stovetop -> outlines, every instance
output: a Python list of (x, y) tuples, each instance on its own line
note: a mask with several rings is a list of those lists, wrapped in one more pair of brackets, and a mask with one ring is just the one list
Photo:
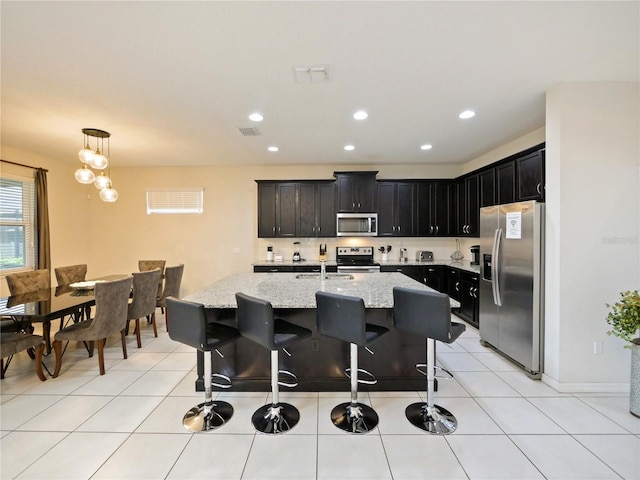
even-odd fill
[(338, 266), (378, 266), (379, 264), (374, 261), (374, 247), (365, 246), (367, 247), (336, 247), (336, 262)]

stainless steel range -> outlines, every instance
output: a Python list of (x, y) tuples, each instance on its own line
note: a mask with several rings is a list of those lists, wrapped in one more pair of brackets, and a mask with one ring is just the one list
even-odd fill
[(367, 246), (365, 247), (336, 247), (336, 255), (337, 271), (341, 273), (369, 273), (380, 272), (380, 265), (374, 261), (374, 247)]

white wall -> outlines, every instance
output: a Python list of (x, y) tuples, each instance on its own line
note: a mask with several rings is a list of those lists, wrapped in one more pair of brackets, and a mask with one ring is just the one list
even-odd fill
[[(566, 83), (554, 86), (547, 92), (546, 155), (546, 309), (545, 380), (563, 391), (597, 391), (626, 390), (629, 384), (630, 355), (618, 338), (606, 336), (606, 303), (614, 303), (620, 291), (640, 288), (640, 142), (639, 83)], [(594, 342), (603, 342), (603, 354), (594, 355)]]

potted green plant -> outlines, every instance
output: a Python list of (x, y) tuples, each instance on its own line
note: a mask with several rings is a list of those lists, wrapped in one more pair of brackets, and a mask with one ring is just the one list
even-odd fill
[(605, 304), (610, 310), (606, 318), (607, 322), (612, 328), (607, 334), (616, 336), (628, 342), (624, 347), (632, 349), (631, 362), (630, 397), (630, 412), (635, 416), (640, 417), (640, 305), (640, 294), (638, 290), (633, 291), (625, 291), (621, 292), (619, 301), (612, 305)]

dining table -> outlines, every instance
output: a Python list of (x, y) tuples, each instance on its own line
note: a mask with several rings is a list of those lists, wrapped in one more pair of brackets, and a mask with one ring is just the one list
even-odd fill
[(18, 326), (21, 331), (28, 331), (32, 323), (42, 323), (43, 335), (45, 342), (45, 351), (47, 355), (51, 352), (51, 322), (69, 315), (74, 322), (81, 321), (84, 310), (95, 305), (94, 286), (95, 282), (116, 280), (128, 276), (124, 274), (114, 274), (101, 277), (85, 282), (79, 287), (68, 285), (60, 286), (16, 295), (0, 297), (0, 315), (5, 318), (10, 317)]

